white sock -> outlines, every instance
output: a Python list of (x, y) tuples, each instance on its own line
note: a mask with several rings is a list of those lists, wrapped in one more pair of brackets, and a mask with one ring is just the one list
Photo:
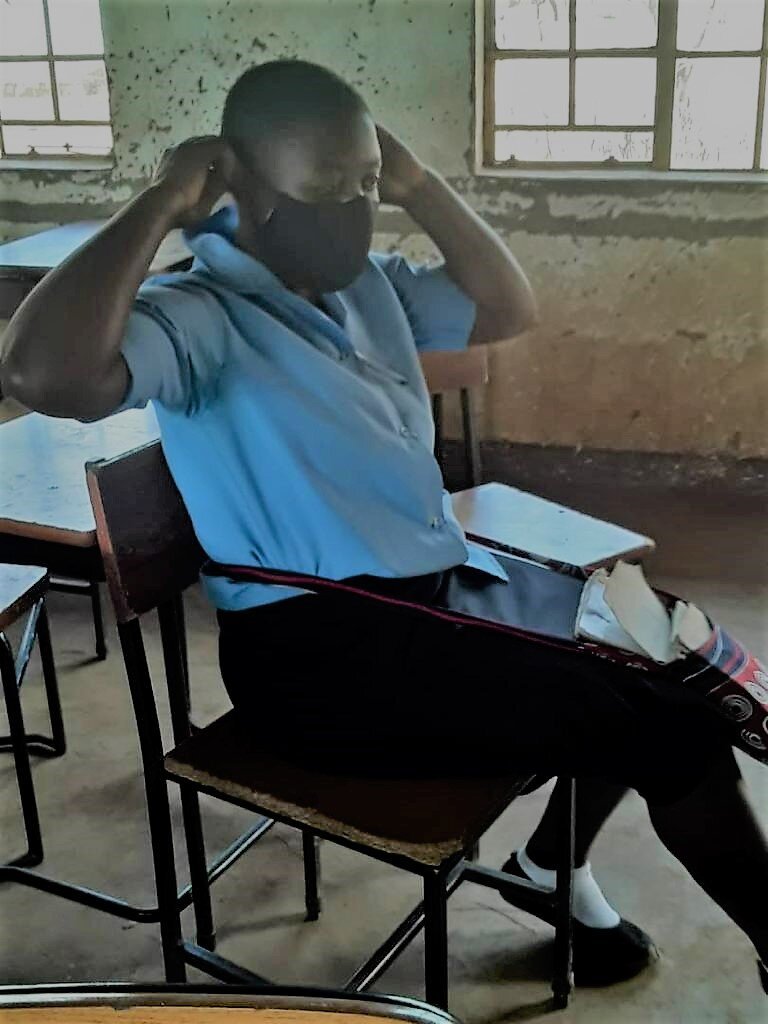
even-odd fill
[[(589, 862), (574, 870), (574, 890), (573, 913), (576, 920), (588, 927), (597, 928), (613, 928), (621, 922), (620, 915), (609, 904), (593, 876)], [(524, 845), (516, 854), (519, 865), (530, 880), (552, 890), (556, 888), (556, 871), (541, 868), (530, 859)]]

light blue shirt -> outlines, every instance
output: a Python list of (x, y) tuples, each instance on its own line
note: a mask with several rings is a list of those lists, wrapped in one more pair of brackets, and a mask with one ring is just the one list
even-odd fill
[[(191, 271), (154, 277), (141, 287), (128, 323), (122, 351), (132, 378), (123, 408), (154, 404), (168, 465), (183, 497), (203, 549), (214, 561), (287, 570), (337, 579), (366, 574), (394, 579), (428, 574), (466, 563), (506, 581), (506, 576), (491, 553), (468, 543), (454, 517), (433, 452), (434, 429), (429, 398), (417, 351), (464, 347), (474, 322), (475, 307), (441, 268), (413, 267), (398, 255), (371, 255), (361, 276), (347, 289), (323, 296), (323, 310), (290, 291), (263, 265), (231, 242), (237, 214), (231, 207), (218, 212), (185, 239), (196, 257)], [(209, 597), (219, 609), (239, 610), (294, 596), (301, 590), (203, 577)]]

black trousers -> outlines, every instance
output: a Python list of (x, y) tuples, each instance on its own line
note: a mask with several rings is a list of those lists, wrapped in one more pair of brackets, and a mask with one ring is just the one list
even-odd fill
[[(635, 789), (652, 802), (671, 802), (698, 786), (717, 764), (739, 776), (725, 725), (702, 699), (658, 674), (623, 667), (589, 655), (536, 644), (508, 634), (435, 620), (336, 596), (307, 595), (240, 612), (219, 612), (221, 670), (226, 689), (246, 728), (253, 727), (254, 743), (266, 744), (290, 760), (311, 764), (315, 770), (358, 775), (401, 777), (491, 775), (529, 772), (544, 779), (560, 774), (608, 779)], [(466, 567), (412, 580), (371, 581), (382, 592), (557, 636), (571, 637), (582, 582), (518, 559), (501, 559), (510, 582), (497, 581)]]

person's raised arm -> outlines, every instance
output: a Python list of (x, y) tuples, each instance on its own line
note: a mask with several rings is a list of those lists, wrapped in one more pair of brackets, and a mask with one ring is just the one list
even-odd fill
[(226, 190), (234, 159), (230, 146), (217, 136), (189, 140), (166, 154), (152, 183), (108, 222), (100, 232), (44, 277), (18, 309), (6, 329), (0, 361), (0, 392), (35, 410), (56, 416), (95, 419), (113, 412), (125, 397), (130, 376), (120, 351), (127, 321), (137, 291), (163, 238), (173, 228), (191, 224), (205, 216), (218, 197)]
[(477, 315), (470, 343), (484, 343), (510, 338), (535, 325), (538, 320), (537, 304), (527, 277), (512, 253), (498, 236), (438, 174), (424, 165), (407, 146), (379, 126), (378, 131), (382, 154), (381, 200), (402, 206), (437, 245), (445, 260), (446, 269), (454, 281), (476, 305)]

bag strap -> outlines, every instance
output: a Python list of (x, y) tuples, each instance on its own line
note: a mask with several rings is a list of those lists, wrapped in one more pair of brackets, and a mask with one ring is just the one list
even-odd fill
[(337, 598), (350, 598), (386, 606), (391, 609), (419, 615), (458, 626), (472, 627), (486, 631), (505, 634), (540, 645), (567, 651), (577, 651), (622, 663), (631, 662), (637, 665), (638, 657), (602, 645), (576, 640), (564, 640), (525, 630), (506, 624), (491, 621), (463, 612), (383, 594), (371, 586), (371, 577), (355, 577), (340, 581), (289, 571), (219, 563), (208, 560), (202, 568), (203, 575), (226, 578), (234, 582), (289, 586)]

